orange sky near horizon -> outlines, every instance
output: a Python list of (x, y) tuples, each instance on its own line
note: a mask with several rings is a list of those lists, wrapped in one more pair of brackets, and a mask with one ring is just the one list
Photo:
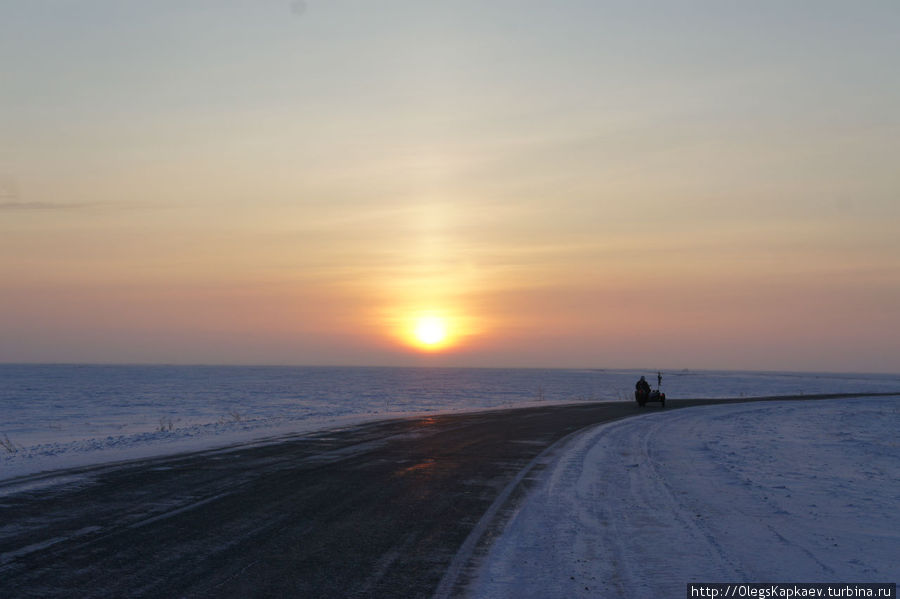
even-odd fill
[[(25, 2), (0, 6), (0, 59), (5, 91), (0, 97), (0, 361), (704, 368), (894, 372), (900, 370), (900, 144), (897, 7), (889, 3), (698, 3), (677, 12), (661, 3), (654, 11), (623, 2), (425, 4), (399, 0), (372, 4), (310, 1), (302, 15), (277, 2), (233, 6), (202, 2), (181, 8), (99, 2), (47, 11)], [(415, 330), (426, 315), (442, 319), (444, 339), (425, 344)]]

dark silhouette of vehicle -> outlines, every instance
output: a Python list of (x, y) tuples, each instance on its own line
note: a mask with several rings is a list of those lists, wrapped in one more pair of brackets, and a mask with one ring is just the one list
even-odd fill
[(661, 383), (662, 377), (661, 372), (658, 372), (658, 384), (657, 389), (651, 389), (650, 385), (643, 375), (636, 384), (635, 393), (635, 399), (640, 407), (644, 407), (649, 402), (657, 402), (661, 403), (661, 407), (665, 407), (666, 394), (661, 391)]

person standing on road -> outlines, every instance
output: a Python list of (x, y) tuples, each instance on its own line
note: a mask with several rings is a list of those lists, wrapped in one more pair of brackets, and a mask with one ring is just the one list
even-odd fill
[(650, 390), (650, 385), (646, 380), (644, 376), (641, 376), (639, 381), (637, 381), (635, 388), (639, 393), (645, 397), (649, 396)]

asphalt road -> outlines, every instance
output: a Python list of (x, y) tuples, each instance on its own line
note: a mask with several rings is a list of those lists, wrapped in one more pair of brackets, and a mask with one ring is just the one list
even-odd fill
[[(503, 522), (506, 515), (548, 458), (550, 446), (585, 426), (659, 409), (656, 403), (640, 410), (632, 401), (547, 407), (390, 421), (300, 436), (275, 443), (73, 470), (0, 483), (0, 597), (449, 597), (461, 590), (471, 564)], [(666, 410), (713, 401), (669, 401)]]

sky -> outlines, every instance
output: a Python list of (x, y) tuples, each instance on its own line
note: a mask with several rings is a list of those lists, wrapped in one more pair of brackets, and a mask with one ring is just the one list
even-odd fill
[(737, 369), (900, 372), (900, 2), (886, 1), (480, 1), (362, 0), (137, 2), (0, 0), (0, 361)]

